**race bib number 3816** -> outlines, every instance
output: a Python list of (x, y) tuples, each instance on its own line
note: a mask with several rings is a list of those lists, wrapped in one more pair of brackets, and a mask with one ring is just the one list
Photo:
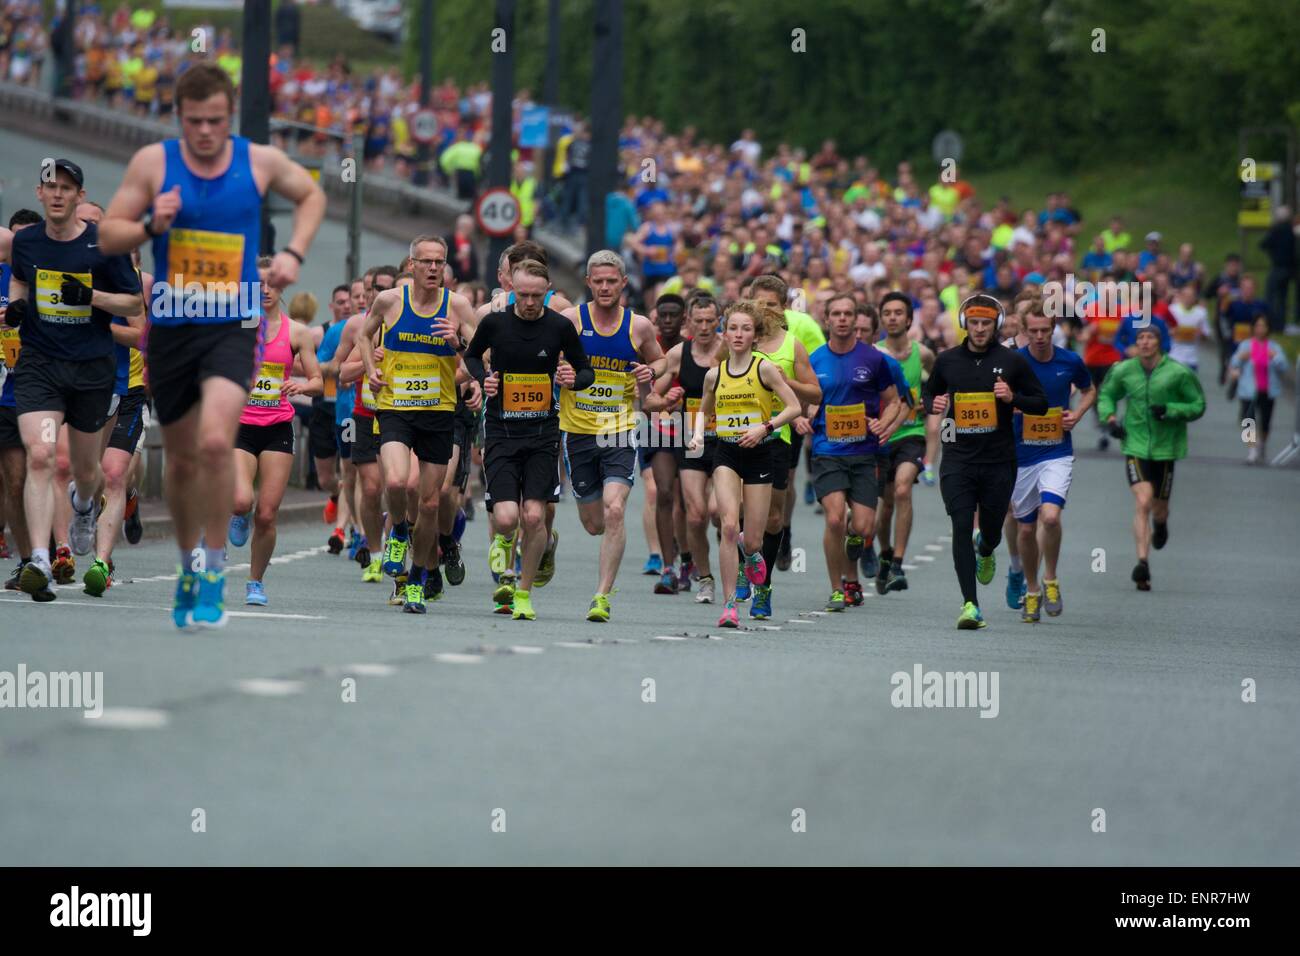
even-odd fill
[(959, 392), (954, 394), (954, 416), (955, 428), (958, 433), (974, 434), (995, 431), (997, 424), (996, 399), (993, 392), (985, 392), (963, 393)]

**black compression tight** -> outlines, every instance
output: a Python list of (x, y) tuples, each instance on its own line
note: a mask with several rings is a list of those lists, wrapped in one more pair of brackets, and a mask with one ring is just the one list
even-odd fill
[[(964, 509), (951, 515), (953, 541), (952, 550), (955, 569), (964, 601), (973, 603), (978, 607), (975, 549), (972, 542), (974, 531), (975, 511)], [(1001, 540), (1004, 515), (997, 515), (981, 507), (979, 511), (982, 551), (985, 555), (994, 553)]]

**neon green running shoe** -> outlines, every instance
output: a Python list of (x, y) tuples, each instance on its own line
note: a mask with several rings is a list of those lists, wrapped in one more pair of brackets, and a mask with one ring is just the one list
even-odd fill
[(977, 536), (976, 543), (977, 573), (977, 579), (981, 585), (987, 585), (992, 582), (996, 574), (996, 554), (985, 556), (978, 553), (982, 539)]
[(587, 621), (604, 623), (610, 620), (611, 612), (609, 596), (604, 594), (597, 594), (593, 597), (587, 617)]
[(983, 618), (979, 608), (973, 602), (966, 602), (957, 622), (958, 629), (968, 630), (981, 629), (988, 626)]
[(516, 589), (514, 593), (513, 614), (513, 620), (536, 620), (536, 614), (531, 604), (530, 591), (522, 589)]
[(504, 574), (511, 565), (511, 560), (514, 544), (514, 536), (506, 536), (498, 533), (494, 537), (489, 552), (489, 564), (491, 572), (497, 575)]

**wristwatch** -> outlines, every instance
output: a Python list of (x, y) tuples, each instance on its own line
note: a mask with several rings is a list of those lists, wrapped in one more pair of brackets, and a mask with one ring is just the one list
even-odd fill
[(765, 426), (768, 436), (772, 435), (774, 432), (774, 426), (770, 420), (765, 422)]
[(140, 221), (147, 234), (153, 238), (158, 238), (163, 233), (155, 233), (153, 229), (154, 218), (152, 208), (146, 211), (144, 216)]

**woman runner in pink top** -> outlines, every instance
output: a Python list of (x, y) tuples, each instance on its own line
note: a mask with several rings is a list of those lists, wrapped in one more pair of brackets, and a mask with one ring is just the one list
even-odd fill
[[(258, 260), (263, 312), (261, 333), (262, 355), (247, 404), (241, 414), (235, 452), (236, 464), (234, 511), (228, 534), (231, 547), (241, 547), (248, 541), (251, 511), (253, 529), (249, 579), (246, 585), (246, 605), (265, 606), (268, 602), (262, 582), (276, 543), (276, 517), (292, 470), (294, 447), (293, 420), (296, 414), (288, 398), (295, 395), (320, 395), (323, 391), (323, 379), (317, 363), (310, 330), (281, 312), (281, 290), (266, 283), (270, 256)], [(303, 382), (290, 379), (296, 355), (307, 380)], [(261, 476), (254, 512), (254, 480)]]

